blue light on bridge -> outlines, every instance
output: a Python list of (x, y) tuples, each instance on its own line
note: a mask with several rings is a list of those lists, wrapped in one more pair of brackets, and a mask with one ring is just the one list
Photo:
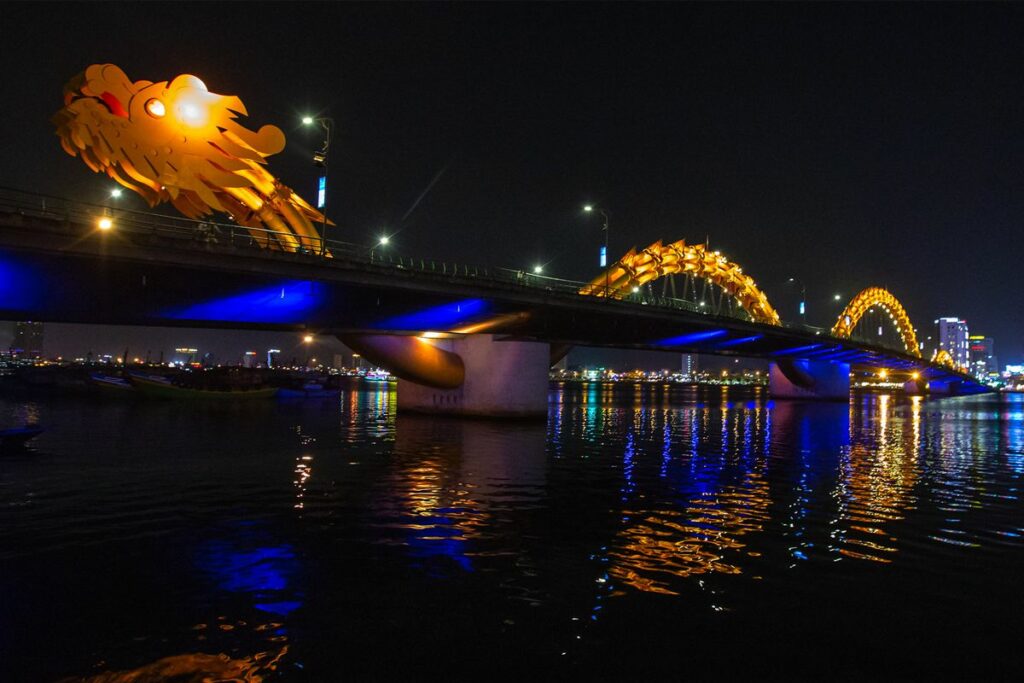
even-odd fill
[(799, 312), (801, 316), (805, 315), (805, 302), (801, 300), (799, 308)]
[(42, 277), (33, 269), (26, 265), (7, 258), (0, 257), (0, 309), (22, 311), (28, 312), (39, 305), (44, 291), (44, 282)]
[(607, 266), (607, 250), (605, 246), (601, 246), (600, 251), (599, 265), (603, 268)]
[(413, 331), (444, 330), (490, 312), (491, 306), (489, 302), (483, 299), (467, 299), (428, 308), (413, 312), (384, 319), (372, 326), (376, 329)]
[(753, 342), (763, 338), (763, 335), (755, 335), (746, 337), (729, 340), (716, 344), (716, 348), (727, 348)]
[(773, 355), (781, 355), (804, 352), (822, 348), (824, 344), (813, 344), (781, 350), (773, 352)]
[(321, 283), (308, 281), (290, 281), (268, 286), (262, 286), (255, 290), (218, 298), (205, 302), (183, 307), (171, 308), (159, 316), (177, 320), (195, 320), (225, 322), (260, 323), (303, 323), (326, 299), (326, 287)]
[(318, 183), (318, 191), (317, 208), (320, 209), (324, 208), (326, 201), (326, 176), (320, 176)]
[(714, 330), (697, 332), (664, 339), (654, 342), (654, 345), (663, 346), (677, 346), (691, 344), (706, 341), (727, 335), (728, 330)]

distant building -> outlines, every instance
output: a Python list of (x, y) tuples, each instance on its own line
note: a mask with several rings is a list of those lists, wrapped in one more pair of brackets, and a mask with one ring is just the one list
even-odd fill
[(43, 354), (44, 325), (40, 322), (17, 322), (15, 325), (15, 332), (12, 344), (12, 349), (16, 354), (31, 358), (40, 358)]
[(953, 317), (944, 317), (935, 321), (936, 327), (937, 349), (947, 351), (953, 359), (957, 366), (966, 367), (970, 364), (969, 332), (966, 321)]
[(242, 362), (242, 366), (246, 368), (253, 368), (257, 366), (257, 352), (253, 351), (246, 351), (243, 355)]
[(971, 373), (978, 377), (982, 377), (992, 374), (998, 374), (998, 362), (994, 352), (994, 342), (992, 338), (981, 335), (969, 335), (970, 369)]

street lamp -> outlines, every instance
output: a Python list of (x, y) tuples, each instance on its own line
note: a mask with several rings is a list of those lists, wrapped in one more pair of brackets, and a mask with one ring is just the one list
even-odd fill
[(305, 125), (319, 124), (325, 132), (325, 137), (322, 148), (313, 155), (314, 164), (324, 170), (318, 181), (317, 207), (321, 212), (323, 221), (321, 235), (321, 256), (326, 255), (327, 206), (326, 187), (328, 172), (328, 155), (334, 122), (332, 118), (304, 116), (301, 121)]
[(806, 300), (806, 288), (804, 282), (798, 278), (790, 277), (787, 282), (800, 284), (801, 290), (801, 299), (799, 309), (803, 322), (806, 326), (806, 308), (805, 304)]
[(600, 252), (600, 267), (605, 268), (605, 297), (609, 299), (610, 291), (610, 284), (609, 280), (610, 276), (609, 270), (607, 266), (607, 259), (609, 244), (609, 223), (610, 221), (608, 212), (605, 209), (588, 204), (583, 207), (583, 212), (590, 213), (596, 211), (600, 213), (603, 219), (604, 244)]
[(108, 216), (103, 216), (98, 219), (97, 226), (101, 231), (109, 231), (113, 227), (113, 223), (112, 219)]
[(543, 270), (543, 266), (539, 264), (534, 266), (533, 271), (534, 274), (542, 274)]
[(377, 243), (372, 246), (370, 250), (370, 260), (372, 263), (373, 259), (374, 250), (378, 247), (384, 247), (388, 245), (391, 239), (386, 235), (382, 235), (379, 239)]

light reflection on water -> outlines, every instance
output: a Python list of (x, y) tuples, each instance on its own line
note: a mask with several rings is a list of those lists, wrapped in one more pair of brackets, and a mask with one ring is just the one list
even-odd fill
[[(392, 672), (410, 670), (426, 657), (441, 665), (445, 645), (456, 641), (493, 665), (523, 649), (554, 666), (595, 666), (638, 643), (661, 643), (667, 658), (676, 634), (717, 614), (732, 620), (703, 626), (705, 651), (753, 647), (760, 635), (739, 625), (773, 616), (765, 602), (780, 599), (791, 624), (835, 623), (846, 643), (870, 645), (871, 633), (835, 610), (854, 580), (871, 581), (871, 593), (858, 597), (867, 613), (902, 604), (907, 620), (937, 594), (951, 615), (1003, 609), (1000, 596), (1013, 595), (1024, 530), (1018, 491), (1024, 471), (1024, 401), (1018, 396), (927, 401), (866, 393), (847, 404), (772, 402), (761, 391), (652, 385), (621, 387), (595, 382), (553, 386), (548, 424), (450, 420), (396, 414), (394, 392), (384, 383), (344, 391), (339, 400), (220, 407), (42, 398), (0, 400), (0, 425), (32, 417), (48, 427), (31, 450), (5, 456), (0, 465), (0, 585), (0, 657), (20, 678), (122, 680), (205, 673), (213, 680), (330, 680), (354, 653), (374, 653)], [(734, 627), (724, 643), (707, 634)]]

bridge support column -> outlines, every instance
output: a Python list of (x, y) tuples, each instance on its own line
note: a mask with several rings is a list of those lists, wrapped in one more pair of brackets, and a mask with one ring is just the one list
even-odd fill
[(770, 364), (769, 379), (769, 392), (773, 398), (831, 400), (848, 400), (850, 389), (850, 366), (846, 363), (784, 359)]
[(461, 358), (465, 369), (464, 380), (460, 386), (448, 389), (437, 388), (400, 378), (397, 387), (398, 412), (415, 412), (467, 416), (496, 417), (546, 417), (550, 360), (550, 345), (546, 343), (515, 341), (504, 341), (495, 335), (477, 334), (458, 338), (430, 340), (432, 344)]

